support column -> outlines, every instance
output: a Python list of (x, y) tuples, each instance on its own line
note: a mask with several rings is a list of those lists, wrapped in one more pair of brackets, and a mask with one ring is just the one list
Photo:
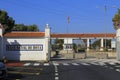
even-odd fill
[(114, 26), (114, 28), (116, 31), (116, 50), (117, 56), (117, 60), (120, 60), (120, 22), (116, 22), (118, 21), (115, 22), (117, 26)]
[(50, 59), (50, 53), (51, 55), (50, 51), (51, 47), (50, 42), (50, 35), (51, 33), (50, 28), (48, 24), (46, 24), (45, 33), (45, 51), (46, 57), (46, 61), (49, 61)]
[(120, 27), (118, 30), (117, 28), (116, 35), (116, 48), (117, 56), (117, 60), (120, 60)]
[(90, 39), (88, 37), (87, 42), (87, 51), (91, 50), (90, 49), (90, 45), (89, 41)]
[(103, 51), (104, 43), (104, 39), (102, 37), (101, 40), (100, 51)]

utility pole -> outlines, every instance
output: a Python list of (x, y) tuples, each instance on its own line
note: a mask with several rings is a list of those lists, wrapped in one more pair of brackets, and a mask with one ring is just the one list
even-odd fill
[[(67, 27), (67, 35), (69, 33), (69, 29), (68, 29), (70, 21), (70, 17), (68, 15), (67, 22), (68, 20)], [(67, 48), (67, 55), (68, 53), (68, 47), (69, 49), (68, 44), (68, 37), (67, 39), (67, 46), (66, 44)]]
[(107, 29), (107, 7), (105, 3), (104, 10), (104, 22), (105, 34), (105, 51), (107, 48), (106, 49), (107, 44), (106, 46), (106, 41)]

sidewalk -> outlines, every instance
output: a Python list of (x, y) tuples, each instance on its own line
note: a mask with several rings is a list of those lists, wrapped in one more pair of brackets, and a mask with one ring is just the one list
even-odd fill
[(4, 64), (8, 67), (20, 67), (24, 66), (25, 63), (39, 63), (37, 62), (42, 63), (47, 63), (45, 62), (44, 62), (40, 61), (42, 62), (38, 61), (9, 61)]
[[(69, 60), (72, 61), (70, 60), (75, 61), (85, 61), (89, 62), (93, 61), (97, 61), (101, 62), (99, 61), (106, 62), (111, 62), (116, 63), (120, 63), (120, 61), (119, 61), (115, 59), (101, 59), (91, 58), (88, 58), (84, 59), (54, 59), (50, 61), (50, 62), (54, 60), (57, 61), (62, 61), (67, 60), (67, 61)], [(20, 67), (24, 66), (25, 63), (39, 63), (37, 62), (42, 63), (44, 62), (34, 61), (8, 61), (8, 62), (4, 64), (8, 67)]]
[(19, 67), (23, 66), (25, 62), (19, 61), (8, 61), (8, 62), (4, 64), (8, 67)]
[(120, 61), (119, 61), (116, 59), (100, 59), (92, 58), (88, 58), (86, 59), (82, 59), (80, 60), (79, 58), (79, 61), (83, 61), (92, 62), (92, 61), (97, 62), (111, 62), (116, 63), (120, 63)]

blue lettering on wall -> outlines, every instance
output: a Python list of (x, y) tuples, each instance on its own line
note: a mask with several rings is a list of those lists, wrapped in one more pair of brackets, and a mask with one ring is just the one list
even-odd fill
[(20, 44), (16, 45), (18, 44), (11, 45), (9, 44), (7, 45), (6, 46), (6, 50), (9, 51), (43, 51), (43, 45), (41, 44), (33, 44), (35, 45), (31, 44), (31, 45), (26, 44), (18, 45)]

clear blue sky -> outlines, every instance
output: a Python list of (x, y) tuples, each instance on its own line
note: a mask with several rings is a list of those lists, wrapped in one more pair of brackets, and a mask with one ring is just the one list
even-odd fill
[[(114, 28), (113, 27), (112, 19), (115, 13), (117, 13), (117, 7), (120, 8), (120, 0), (0, 0), (0, 9), (6, 10), (8, 12), (9, 16), (13, 17), (13, 18), (16, 22), (17, 23), (23, 23), (27, 25), (34, 24), (38, 25), (41, 31), (44, 31), (45, 25), (47, 23), (49, 24), (52, 29), (52, 32), (55, 33), (66, 33), (66, 29), (67, 25), (68, 27), (69, 33), (103, 33), (106, 31), (111, 33), (115, 32)], [(106, 30), (105, 29), (105, 20), (104, 11), (104, 7), (105, 3), (107, 7), (106, 25), (107, 23)], [(67, 17), (70, 16), (70, 20), (69, 27), (67, 24)], [(113, 8), (113, 6), (116, 6), (116, 8)]]

